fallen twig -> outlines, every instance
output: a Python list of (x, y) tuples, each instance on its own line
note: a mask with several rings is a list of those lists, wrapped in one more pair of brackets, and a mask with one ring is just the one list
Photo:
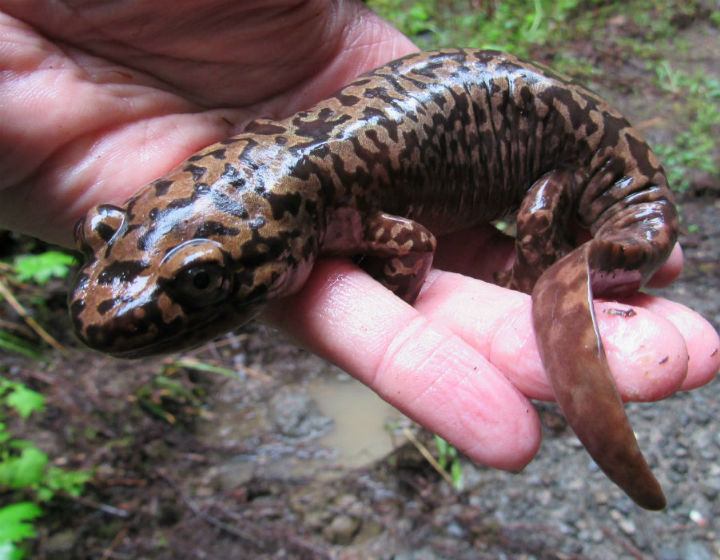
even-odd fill
[(99, 510), (103, 512), (117, 517), (126, 518), (130, 516), (130, 512), (126, 510), (109, 505), (100, 503), (85, 497), (79, 496), (73, 496), (66, 493), (62, 493), (63, 497), (92, 508)]
[(443, 478), (447, 482), (454, 488), (455, 484), (451, 476), (437, 461), (432, 455), (425, 445), (421, 443), (410, 429), (406, 427), (402, 427), (402, 432), (418, 450), (421, 454), (430, 464)]
[(39, 337), (56, 350), (63, 354), (67, 354), (67, 350), (54, 338), (48, 333), (32, 318), (7, 287), (1, 279), (0, 281), (0, 294), (6, 299), (8, 303), (23, 319), (27, 324)]

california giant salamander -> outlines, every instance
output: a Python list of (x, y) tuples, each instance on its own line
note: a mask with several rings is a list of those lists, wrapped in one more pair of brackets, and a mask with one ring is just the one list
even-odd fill
[[(677, 237), (677, 215), (663, 169), (643, 139), (620, 114), (593, 93), (545, 67), (494, 51), (452, 49), (408, 55), (363, 75), (318, 105), (282, 120), (257, 119), (243, 133), (203, 149), (163, 177), (142, 188), (121, 207), (104, 204), (92, 209), (76, 228), (77, 243), (88, 259), (77, 279), (70, 306), (76, 334), (91, 347), (113, 355), (133, 357), (194, 346), (253, 318), (267, 301), (299, 291), (320, 255), (364, 255), (363, 265), (383, 284), (410, 303), (415, 299), (432, 261), (436, 236), (517, 212), (517, 259), (511, 270), (497, 274), (502, 285), (532, 293), (534, 329), (545, 368), (566, 418), (598, 465), (638, 504), (649, 509), (663, 509), (666, 500), (639, 449), (607, 365), (591, 304), (592, 296), (617, 297), (635, 293), (669, 256)], [(589, 230), (590, 240), (578, 244), (571, 232)]]

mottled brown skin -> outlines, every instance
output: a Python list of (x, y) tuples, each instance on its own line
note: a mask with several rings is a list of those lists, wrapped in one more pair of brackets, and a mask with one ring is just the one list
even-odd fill
[[(633, 294), (668, 257), (676, 239), (677, 216), (661, 165), (639, 135), (620, 114), (588, 90), (545, 68), (498, 52), (455, 49), (409, 55), (368, 73), (312, 108), (280, 121), (256, 120), (241, 134), (200, 151), (164, 177), (143, 188), (121, 208), (104, 204), (94, 209), (77, 226), (77, 241), (89, 260), (79, 275), (70, 306), (77, 335), (94, 349), (120, 356), (134, 357), (197, 345), (254, 317), (266, 301), (295, 293), (303, 286), (318, 255), (364, 256), (360, 264), (406, 301), (413, 302), (431, 264), (436, 235), (483, 223), (517, 211), (517, 260), (511, 270), (497, 274), (500, 284), (532, 293), (534, 326), (540, 351), (558, 401), (569, 422), (599, 466), (641, 506), (652, 509), (664, 508), (664, 495), (641, 455), (608, 368), (591, 305), (593, 295), (611, 297)], [(579, 246), (572, 232), (588, 230), (593, 238)]]

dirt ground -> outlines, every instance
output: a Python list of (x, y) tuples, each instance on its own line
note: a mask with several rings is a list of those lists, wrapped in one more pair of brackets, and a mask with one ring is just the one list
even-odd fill
[[(82, 498), (58, 497), (48, 505), (31, 557), (41, 559), (138, 559), (267, 558), (432, 560), (443, 558), (528, 558), (551, 559), (611, 558), (720, 559), (720, 406), (715, 385), (656, 404), (630, 405), (629, 415), (671, 496), (668, 511), (656, 514), (640, 511), (602, 476), (581, 448), (553, 405), (539, 403), (546, 439), (538, 457), (522, 474), (499, 473), (462, 460), (464, 490), (456, 491), (442, 479), (407, 438), (408, 426), (433, 451), (433, 438), (378, 405), (340, 371), (297, 348), (269, 329), (257, 324), (183, 356), (186, 366), (172, 365), (173, 357), (124, 362), (89, 353), (72, 340), (64, 307), (65, 287), (57, 283), (46, 290), (47, 310), (39, 319), (69, 350), (68, 355), (53, 354), (47, 365), (14, 355), (0, 355), (0, 374), (22, 381), (48, 397), (45, 417), (14, 425), (16, 432), (29, 436), (64, 467), (92, 469), (95, 475)], [(686, 264), (682, 278), (661, 294), (694, 308), (720, 329), (720, 176), (699, 173), (680, 199)], [(591, 84), (641, 127), (651, 143), (662, 141), (683, 129), (682, 115), (671, 110), (679, 101), (653, 84), (653, 71), (619, 50), (578, 41), (564, 46), (563, 54), (587, 57), (600, 71)], [(332, 414), (322, 409), (323, 391), (333, 391), (348, 406), (357, 399), (383, 420), (369, 437), (382, 446), (365, 460), (348, 458), (358, 432), (328, 446), (326, 438), (334, 429)], [(718, 30), (699, 17), (678, 23), (678, 35), (693, 45), (688, 51), (673, 50), (671, 45), (657, 45), (676, 67), (698, 67), (708, 76), (720, 79)], [(187, 359), (229, 366), (240, 373), (237, 380), (187, 366)], [(14, 237), (2, 241), (21, 244)]]

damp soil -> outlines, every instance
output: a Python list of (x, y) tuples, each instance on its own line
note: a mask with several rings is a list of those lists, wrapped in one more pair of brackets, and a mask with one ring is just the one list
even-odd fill
[[(716, 384), (657, 403), (628, 405), (631, 421), (669, 494), (669, 506), (663, 513), (642, 512), (604, 478), (581, 447), (553, 404), (539, 403), (545, 440), (537, 458), (519, 475), (476, 466), (460, 457), (465, 487), (457, 491), (434, 470), (407, 436), (413, 434), (434, 453), (433, 439), (336, 368), (292, 345), (276, 332), (256, 324), (183, 357), (227, 366), (238, 372), (237, 379), (205, 372), (161, 358), (129, 362), (90, 354), (71, 339), (64, 307), (65, 285), (49, 285), (42, 294), (47, 304), (37, 319), (69, 349), (67, 355), (50, 354), (48, 364), (6, 354), (0, 355), (0, 372), (44, 393), (49, 403), (42, 419), (13, 423), (13, 432), (32, 439), (63, 467), (90, 469), (95, 473), (82, 498), (59, 496), (47, 505), (31, 555), (39, 559), (92, 558), (112, 559), (259, 558), (357, 559), (366, 558), (414, 560), (497, 558), (579, 559), (588, 558), (720, 559), (720, 408)], [(684, 276), (661, 294), (692, 307), (720, 329), (720, 176), (699, 173), (680, 197), (685, 255)], [(601, 71), (590, 82), (642, 129), (651, 142), (666, 140), (686, 127), (677, 100), (655, 85), (653, 70), (607, 41), (579, 41), (563, 46), (562, 56), (585, 56)], [(699, 17), (684, 21), (677, 34), (693, 46), (681, 52), (657, 45), (674, 67), (695, 67), (718, 80), (719, 32)], [(3, 244), (20, 246), (24, 241), (4, 233)], [(17, 319), (3, 308), (6, 320)]]

